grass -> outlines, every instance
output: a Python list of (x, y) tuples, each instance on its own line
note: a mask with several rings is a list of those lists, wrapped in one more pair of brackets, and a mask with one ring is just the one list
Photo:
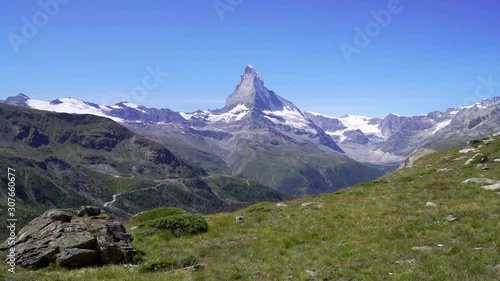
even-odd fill
[[(481, 189), (479, 184), (461, 184), (466, 178), (485, 177), (500, 180), (500, 163), (489, 163), (490, 170), (476, 170), (474, 165), (463, 165), (474, 153), (467, 154), (467, 159), (455, 160), (465, 155), (458, 153), (458, 148), (426, 155), (411, 168), (405, 168), (371, 182), (357, 185), (334, 193), (317, 195), (283, 202), (286, 206), (265, 202), (234, 212), (206, 216), (208, 232), (178, 238), (141, 228), (132, 230), (135, 248), (144, 253), (142, 263), (130, 270), (119, 265), (69, 271), (61, 269), (34, 271), (19, 271), (17, 280), (209, 280), (288, 280), (311, 280), (306, 270), (316, 271), (318, 280), (500, 280), (500, 195), (492, 191)], [(500, 139), (496, 143), (480, 148), (481, 152), (493, 159), (500, 156)], [(205, 269), (191, 273), (178, 268), (195, 263), (207, 265)], [(153, 268), (156, 262), (166, 265), (153, 272), (144, 272), (145, 267)], [(245, 218), (241, 225), (234, 222), (237, 215)], [(445, 221), (450, 214), (458, 219), (452, 222)], [(429, 246), (428, 250), (417, 250), (412, 247)], [(425, 206), (427, 202), (437, 203), (436, 207)], [(443, 168), (451, 168), (449, 172), (436, 172)], [(305, 206), (307, 202), (323, 203)]]

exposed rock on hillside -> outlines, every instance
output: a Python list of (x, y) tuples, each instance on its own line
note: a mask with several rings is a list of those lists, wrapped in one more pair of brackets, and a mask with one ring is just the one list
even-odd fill
[[(137, 251), (129, 244), (133, 239), (131, 235), (127, 233), (121, 223), (108, 219), (106, 214), (102, 214), (98, 207), (83, 207), (79, 209), (55, 209), (46, 212), (41, 216), (33, 220), (18, 233), (15, 246), (17, 254), (15, 263), (19, 266), (35, 269), (42, 268), (54, 263), (66, 268), (74, 268), (93, 265), (116, 264), (130, 262)], [(6, 243), (1, 247), (5, 250), (10, 247)]]
[(423, 149), (419, 149), (410, 155), (405, 161), (404, 167), (411, 167), (414, 163), (416, 161), (420, 159), (426, 155), (430, 154), (436, 151), (434, 151), (434, 150), (422, 148)]

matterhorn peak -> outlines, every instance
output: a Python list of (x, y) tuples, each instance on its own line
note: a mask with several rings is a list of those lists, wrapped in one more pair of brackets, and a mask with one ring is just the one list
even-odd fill
[(275, 110), (283, 107), (282, 103), (276, 94), (264, 87), (264, 83), (260, 75), (254, 66), (250, 65), (247, 65), (239, 83), (234, 92), (228, 98), (226, 102), (226, 109), (229, 110), (239, 105), (244, 105), (248, 108), (257, 108), (263, 110)]
[(242, 77), (241, 78), (243, 83), (243, 79), (247, 79), (252, 80), (256, 78), (258, 79), (255, 79), (263, 85), (264, 83), (262, 79), (262, 78), (257, 70), (253, 65), (249, 64), (248, 64), (245, 69), (245, 71)]
[(245, 69), (245, 74), (255, 74), (259, 76), (260, 76), (258, 72), (254, 66), (250, 64), (248, 64)]

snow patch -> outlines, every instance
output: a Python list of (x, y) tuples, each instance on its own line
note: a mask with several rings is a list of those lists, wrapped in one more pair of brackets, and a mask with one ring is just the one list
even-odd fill
[(245, 117), (250, 111), (249, 110), (245, 105), (238, 105), (232, 109), (228, 112), (217, 115), (213, 114), (209, 114), (207, 117), (208, 121), (213, 122), (217, 122), (224, 121), (222, 122), (238, 121)]
[(317, 132), (315, 128), (311, 124), (300, 111), (287, 106), (285, 106), (282, 110), (264, 111), (262, 112), (266, 115), (264, 117), (270, 120), (275, 124), (280, 125), (286, 125), (295, 128), (304, 130), (309, 133), (316, 134)]
[(107, 115), (100, 109), (98, 109), (80, 100), (73, 98), (61, 98), (63, 99), (58, 99), (62, 102), (58, 104), (52, 104), (47, 101), (37, 100), (31, 99), (27, 101), (27, 105), (32, 108), (42, 110), (55, 112), (75, 114), (89, 114), (108, 118), (118, 122), (124, 122), (124, 120), (120, 118), (115, 117), (111, 117)]
[(186, 120), (190, 120), (191, 118), (192, 117), (196, 114), (192, 113), (179, 112), (180, 115)]
[(450, 118), (450, 120), (439, 122), (441, 123), (437, 123), (435, 128), (433, 132), (431, 133), (433, 134), (442, 129), (446, 127), (450, 124), (452, 120)]

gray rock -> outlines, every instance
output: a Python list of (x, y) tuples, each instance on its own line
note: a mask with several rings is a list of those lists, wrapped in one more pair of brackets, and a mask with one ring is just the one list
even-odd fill
[(424, 148), (420, 148), (422, 149), (419, 149), (414, 152), (405, 160), (404, 167), (412, 167), (415, 162), (420, 159), (429, 154), (436, 152), (435, 150), (428, 149)]
[(315, 278), (318, 274), (317, 272), (310, 270), (305, 270), (305, 271), (309, 276), (311, 278)]
[(494, 184), (498, 182), (498, 181), (493, 179), (483, 178), (471, 178), (461, 182), (464, 184), (473, 183), (477, 183)]
[(439, 172), (448, 172), (454, 170), (450, 168), (444, 168), (443, 169), (439, 169), (435, 172), (441, 173)]
[(236, 223), (239, 224), (240, 224), (244, 221), (244, 217), (242, 216), (237, 216), (235, 219)]
[(100, 215), (102, 211), (99, 207), (93, 206), (84, 206), (78, 211), (77, 215), (81, 217), (86, 216), (91, 216), (91, 217)]
[(428, 202), (424, 205), (428, 207), (436, 207), (437, 205), (437, 204), (432, 202)]
[(307, 202), (305, 203), (304, 203), (301, 205), (302, 207), (315, 206), (321, 207), (325, 204), (321, 202)]
[(464, 148), (460, 150), (459, 149), (459, 153), (463, 154), (473, 152), (477, 152), (479, 151), (475, 148), (471, 147), (467, 147), (465, 148)]
[(72, 248), (89, 249), (93, 248), (96, 244), (97, 240), (95, 236), (91, 233), (84, 230), (81, 232), (67, 233), (56, 240), (55, 243), (61, 248), (71, 249)]
[(487, 163), (491, 160), (487, 157), (483, 157), (482, 159), (481, 157), (480, 163)]
[(44, 217), (46, 217), (53, 221), (69, 222), (74, 217), (75, 213), (73, 211), (67, 210), (56, 209), (46, 212), (46, 213)]
[(137, 251), (130, 244), (133, 238), (127, 233), (121, 223), (108, 219), (96, 217), (90, 219), (79, 217), (77, 213), (87, 216), (97, 214), (97, 208), (85, 207), (79, 210), (51, 210), (36, 218), (20, 230), (16, 244), (17, 255), (16, 264), (20, 266), (33, 269), (47, 267), (51, 262), (67, 268), (81, 267), (91, 265), (116, 264), (127, 262), (131, 262)]
[(97, 264), (99, 255), (96, 250), (84, 249), (65, 249), (56, 256), (56, 264), (66, 268), (73, 268)]
[(204, 264), (198, 264), (184, 268), (186, 271), (191, 272), (196, 272), (201, 270), (205, 268), (207, 266)]
[(493, 138), (488, 138), (490, 139), (483, 140), (483, 143), (487, 145), (488, 145), (494, 142), (496, 140)]
[(482, 170), (489, 170), (489, 168), (487, 164), (477, 164), (475, 168), (475, 169)]
[(418, 251), (428, 251), (432, 250), (432, 247), (430, 246), (416, 246), (411, 248), (413, 249), (411, 250)]
[(453, 215), (449, 215), (444, 219), (448, 222), (453, 222), (457, 220), (459, 218)]
[(21, 244), (20, 246), (16, 246), (17, 255), (16, 258), (16, 265), (22, 267), (27, 267), (35, 269), (45, 267), (49, 265), (53, 261), (55, 257), (59, 252), (59, 248), (55, 245), (50, 245), (48, 241), (44, 242), (37, 242), (29, 244)]
[(494, 190), (492, 191), (499, 190), (500, 188), (500, 183), (497, 183), (495, 184), (483, 186), (481, 188), (488, 190)]

